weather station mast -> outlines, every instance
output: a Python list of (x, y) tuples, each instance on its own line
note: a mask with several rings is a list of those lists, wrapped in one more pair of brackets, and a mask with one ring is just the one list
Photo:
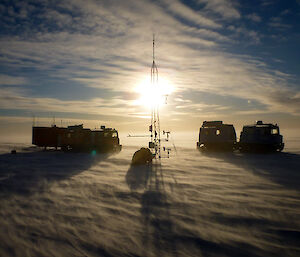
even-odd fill
[[(150, 148), (154, 158), (161, 158), (161, 138), (159, 112), (159, 101), (156, 100), (158, 99), (151, 99), (151, 125), (149, 126), (149, 130), (151, 134), (151, 139), (149, 143), (149, 148)], [(155, 93), (159, 92), (158, 74), (158, 70), (157, 66), (155, 62), (155, 36), (153, 33), (153, 50), (152, 55), (153, 59), (151, 69), (151, 88)]]
[[(152, 162), (152, 159), (161, 160), (161, 158), (169, 158), (171, 148), (161, 147), (161, 135), (160, 122), (159, 111), (162, 97), (165, 97), (165, 103), (168, 95), (162, 95), (162, 89), (159, 87), (161, 86), (158, 79), (158, 70), (157, 66), (155, 62), (155, 36), (153, 33), (152, 50), (152, 55), (151, 78), (149, 88), (150, 89), (148, 97), (150, 97), (151, 113), (151, 123), (149, 129), (150, 134), (144, 135), (128, 135), (128, 137), (151, 137), (147, 148), (142, 147), (141, 149), (135, 152), (132, 158), (132, 165), (148, 164)], [(169, 141), (169, 137), (170, 131), (163, 131), (163, 135), (167, 137), (163, 141)], [(162, 150), (168, 154), (163, 156), (162, 155)], [(176, 150), (174, 143), (173, 145), (175, 150)]]

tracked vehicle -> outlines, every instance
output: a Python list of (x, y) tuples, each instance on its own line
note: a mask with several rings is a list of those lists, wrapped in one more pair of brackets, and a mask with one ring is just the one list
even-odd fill
[(198, 148), (203, 150), (222, 151), (233, 151), (236, 147), (236, 134), (234, 126), (230, 124), (225, 124), (224, 125), (222, 121), (204, 121), (200, 129), (199, 134), (199, 142), (197, 142), (197, 146)]
[(280, 133), (279, 127), (277, 124), (263, 123), (262, 121), (258, 121), (253, 125), (248, 125), (244, 126), (240, 136), (240, 141), (238, 145), (239, 150), (243, 152), (271, 152), (282, 151), (284, 147), (283, 137)]
[(105, 128), (105, 126), (101, 126), (101, 128), (97, 130), (93, 130), (85, 128), (84, 129), (82, 124), (80, 125), (71, 126), (65, 127), (59, 127), (55, 126), (49, 127), (38, 127), (34, 126), (32, 129), (32, 144), (37, 146), (46, 148), (51, 147), (65, 151), (70, 151), (87, 152), (91, 151), (100, 152), (105, 152), (117, 150), (121, 150), (121, 146), (119, 141), (118, 132), (117, 130), (110, 128)]

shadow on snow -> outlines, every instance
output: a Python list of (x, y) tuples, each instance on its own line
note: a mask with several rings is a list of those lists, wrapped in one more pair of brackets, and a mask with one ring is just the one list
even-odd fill
[(205, 156), (209, 157), (218, 158), (223, 160), (228, 163), (233, 164), (239, 167), (242, 167), (258, 175), (263, 176), (287, 188), (299, 191), (300, 189), (300, 155), (298, 154), (284, 152), (270, 153), (265, 154), (251, 153), (243, 153), (221, 152), (204, 152)]
[(38, 151), (34, 152), (23, 152), (15, 154), (4, 154), (0, 155), (0, 193), (11, 194), (16, 193), (25, 195), (44, 191), (51, 182), (68, 178), (84, 171), (102, 160), (106, 159), (110, 155), (104, 154), (98, 155), (94, 155), (86, 153), (65, 153), (57, 151)]
[(156, 256), (164, 256), (163, 252), (168, 251), (176, 253), (176, 245), (173, 239), (174, 235), (172, 219), (170, 215), (170, 204), (167, 198), (167, 194), (165, 188), (164, 180), (161, 163), (154, 161), (152, 165), (139, 165), (130, 167), (126, 175), (126, 181), (129, 187), (132, 191), (142, 189), (144, 190), (141, 196), (141, 215), (143, 222), (144, 229), (142, 239), (144, 247), (143, 256), (147, 256), (151, 251)]
[[(142, 240), (144, 251), (142, 256), (180, 256), (181, 251), (184, 249), (194, 255), (196, 250), (197, 255), (205, 254), (228, 256), (265, 256), (266, 252), (258, 249), (250, 244), (245, 244), (236, 242), (234, 245), (223, 243), (217, 243), (203, 238), (195, 232), (184, 227), (175, 221), (178, 205), (172, 201), (171, 197), (166, 191), (161, 163), (155, 162), (151, 165), (131, 166), (126, 175), (126, 181), (129, 187), (132, 191), (139, 190), (143, 190), (140, 200), (141, 206), (141, 216), (143, 224)], [(180, 203), (180, 208), (187, 209), (191, 207), (184, 203)]]
[[(131, 191), (142, 190), (142, 194), (140, 199), (141, 209), (141, 216), (143, 224), (142, 239), (144, 250), (143, 256), (179, 256), (182, 251), (186, 251), (191, 254), (215, 256), (266, 256), (270, 255), (277, 256), (281, 256), (286, 252), (276, 249), (271, 249), (267, 247), (264, 249), (257, 247), (250, 242), (246, 243), (238, 241), (232, 242), (216, 242), (207, 239), (201, 236), (195, 231), (189, 229), (176, 222), (178, 218), (178, 212), (177, 208), (186, 209), (188, 215), (191, 206), (184, 203), (176, 203), (165, 187), (163, 170), (160, 163), (156, 163), (148, 166), (143, 165), (130, 167), (126, 175), (126, 181)], [(299, 190), (300, 176), (299, 170), (300, 162), (300, 155), (289, 153), (255, 154), (220, 152), (214, 152), (212, 153), (202, 153), (209, 157), (218, 158), (228, 163), (243, 167), (258, 175), (267, 177), (275, 182), (280, 184), (290, 189)], [(298, 235), (298, 231), (290, 231), (281, 227), (274, 229), (265, 224), (266, 220), (254, 220), (255, 224), (259, 221), (269, 229), (267, 233), (278, 234), (278, 238), (290, 246), (295, 246), (295, 241)], [(297, 250), (294, 249), (291, 253), (292, 257)], [(242, 221), (248, 223), (248, 219)]]

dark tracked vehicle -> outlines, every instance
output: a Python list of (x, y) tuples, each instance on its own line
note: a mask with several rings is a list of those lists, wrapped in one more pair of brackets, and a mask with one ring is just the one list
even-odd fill
[(240, 136), (240, 141), (238, 145), (239, 150), (243, 152), (271, 152), (282, 151), (284, 147), (283, 137), (280, 133), (279, 127), (277, 124), (263, 123), (262, 121), (258, 121), (253, 125), (248, 125), (244, 126)]
[(32, 144), (37, 146), (46, 148), (51, 147), (58, 148), (64, 151), (70, 151), (87, 152), (91, 151), (102, 152), (106, 152), (118, 150), (121, 150), (121, 146), (119, 142), (119, 139), (117, 130), (103, 126), (98, 130), (94, 130), (83, 128), (83, 124), (79, 125), (64, 127), (59, 127), (55, 126), (49, 127), (40, 127), (34, 126), (32, 129)]
[(230, 124), (225, 124), (224, 125), (222, 121), (204, 121), (200, 129), (199, 134), (199, 142), (197, 142), (197, 146), (199, 149), (217, 151), (233, 151), (236, 147), (236, 134), (234, 126)]

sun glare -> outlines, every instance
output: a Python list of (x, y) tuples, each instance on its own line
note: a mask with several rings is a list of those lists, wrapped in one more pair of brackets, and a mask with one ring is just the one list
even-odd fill
[(140, 105), (144, 106), (148, 108), (152, 108), (156, 106), (160, 106), (164, 104), (165, 104), (167, 96), (171, 94), (172, 93), (174, 88), (168, 80), (161, 78), (159, 78), (158, 83), (153, 85), (150, 80), (151, 79), (145, 79), (139, 83), (135, 90), (136, 92), (140, 94), (140, 98), (137, 100), (137, 104)]

